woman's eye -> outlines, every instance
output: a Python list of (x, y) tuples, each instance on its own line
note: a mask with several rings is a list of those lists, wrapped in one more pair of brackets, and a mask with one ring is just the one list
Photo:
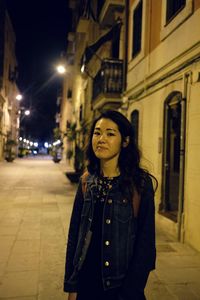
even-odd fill
[(111, 133), (106, 134), (109, 136), (115, 136), (115, 134)]
[(94, 132), (93, 135), (100, 135), (100, 133), (98, 132)]

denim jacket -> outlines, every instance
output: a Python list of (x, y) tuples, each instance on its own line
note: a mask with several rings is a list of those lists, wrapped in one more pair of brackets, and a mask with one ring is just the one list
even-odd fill
[[(141, 200), (138, 217), (134, 219), (132, 200), (124, 196), (120, 190), (118, 185), (112, 187), (109, 192), (106, 199), (103, 213), (102, 228), (102, 279), (104, 290), (117, 287), (121, 287), (121, 295), (119, 299), (130, 299), (137, 291), (137, 289), (144, 289), (149, 272), (155, 268), (155, 259), (156, 255), (155, 244), (155, 219), (154, 194), (151, 179), (147, 177), (144, 190), (141, 196)], [(92, 222), (95, 202), (95, 194), (97, 182), (97, 177), (94, 175), (88, 175), (87, 180), (87, 188), (83, 197), (81, 181), (79, 184), (74, 203), (69, 230), (67, 248), (64, 287), (64, 292), (77, 292), (77, 277), (86, 256), (92, 234), (90, 230)]]

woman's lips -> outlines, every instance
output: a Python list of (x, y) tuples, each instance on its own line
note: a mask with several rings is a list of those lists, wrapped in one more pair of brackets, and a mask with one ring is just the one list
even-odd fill
[(107, 148), (101, 146), (97, 146), (97, 148), (95, 149), (100, 150), (107, 150)]

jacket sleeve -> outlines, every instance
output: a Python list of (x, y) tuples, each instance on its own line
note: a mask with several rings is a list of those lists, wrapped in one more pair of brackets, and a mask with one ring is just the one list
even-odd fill
[(123, 282), (122, 286), (120, 290), (119, 300), (137, 300), (144, 299), (143, 293), (149, 274), (151, 270), (155, 269), (156, 250), (155, 245), (155, 215), (154, 194), (151, 177), (148, 177), (146, 183), (146, 187), (141, 197), (141, 200), (139, 212), (137, 220), (137, 229), (135, 246), (133, 256), (125, 278)]
[(80, 180), (75, 198), (71, 216), (70, 224), (68, 234), (67, 248), (66, 255), (65, 271), (64, 282), (64, 291), (67, 292), (75, 292), (77, 291), (77, 287), (75, 281), (73, 284), (70, 280), (70, 283), (68, 282), (74, 270), (73, 262), (77, 244), (78, 238), (79, 228), (83, 203), (83, 197), (81, 180)]

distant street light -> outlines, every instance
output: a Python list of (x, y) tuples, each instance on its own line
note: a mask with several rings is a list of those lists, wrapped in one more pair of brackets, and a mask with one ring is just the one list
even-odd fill
[[(25, 107), (20, 107), (19, 111), (18, 112), (18, 118), (19, 134), (21, 137), (25, 135), (25, 127), (23, 126), (23, 122), (24, 118), (28, 117), (28, 119), (31, 113), (32, 112), (28, 109), (23, 108)], [(24, 142), (26, 142), (25, 140)]]
[(25, 107), (20, 107), (19, 111), (18, 112), (18, 113), (20, 117), (20, 123), (24, 118), (25, 116), (29, 116), (31, 113), (32, 112), (28, 109), (23, 108)]
[(61, 65), (60, 64), (57, 68), (57, 72), (60, 74), (64, 74), (66, 71), (66, 70), (65, 66)]
[(81, 73), (84, 73), (85, 69), (85, 65), (83, 64), (81, 67)]
[(27, 117), (28, 116), (30, 115), (30, 110), (25, 110), (24, 113)]
[(18, 94), (16, 97), (16, 99), (19, 101), (23, 99), (21, 98), (23, 98), (21, 94)]
[(52, 144), (55, 146), (61, 144), (61, 140), (57, 139), (59, 140), (57, 140)]

